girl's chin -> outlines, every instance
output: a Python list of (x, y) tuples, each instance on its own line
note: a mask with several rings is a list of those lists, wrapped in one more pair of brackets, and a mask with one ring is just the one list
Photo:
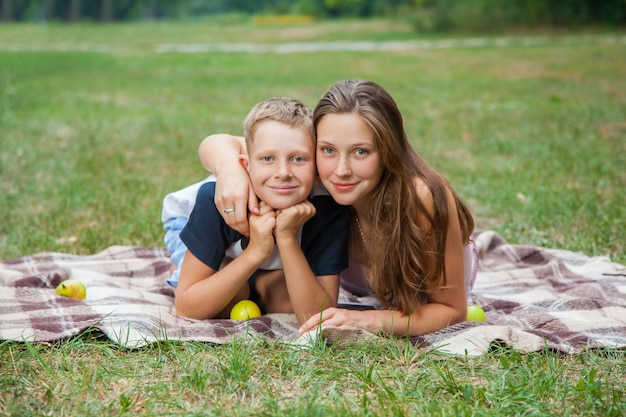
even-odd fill
[(356, 201), (354, 197), (346, 194), (331, 193), (331, 195), (337, 204), (348, 206), (351, 205)]

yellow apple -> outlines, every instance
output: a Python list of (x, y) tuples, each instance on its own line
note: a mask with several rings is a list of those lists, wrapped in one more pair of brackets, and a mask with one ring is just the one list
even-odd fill
[(60, 283), (55, 290), (55, 294), (58, 296), (62, 296), (71, 298), (76, 299), (84, 300), (86, 297), (86, 289), (84, 285), (81, 281), (74, 279), (69, 279)]
[(242, 300), (235, 304), (232, 309), (230, 313), (230, 319), (235, 320), (246, 320), (262, 316), (261, 315), (261, 311), (257, 304), (252, 301), (248, 300)]
[(486, 319), (486, 315), (484, 311), (480, 306), (477, 305), (467, 306), (467, 315), (466, 320), (469, 321), (473, 321), (484, 322)]

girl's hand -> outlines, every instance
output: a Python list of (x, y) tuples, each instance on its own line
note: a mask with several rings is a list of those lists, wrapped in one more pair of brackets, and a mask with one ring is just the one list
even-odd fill
[(343, 309), (339, 308), (331, 307), (313, 316), (303, 323), (298, 332), (302, 334), (321, 326), (347, 327), (363, 329), (376, 334), (382, 330), (382, 325), (381, 321), (376, 319), (378, 311), (372, 310), (363, 311)]
[(250, 227), (248, 217), (248, 210), (253, 214), (259, 214), (258, 200), (251, 186), (248, 173), (244, 167), (239, 163), (223, 164), (220, 168), (220, 175), (216, 184), (216, 188), (214, 200), (217, 208), (228, 226), (246, 236), (250, 236)]
[(276, 225), (276, 213), (273, 208), (262, 202), (260, 204), (260, 215), (251, 215), (249, 220), (250, 230), (250, 241), (246, 251), (250, 250), (256, 253), (262, 258), (261, 262), (267, 259), (273, 254), (275, 242), (273, 232)]
[(309, 201), (307, 200), (282, 210), (277, 210), (276, 221), (276, 227), (274, 233), (277, 240), (282, 238), (297, 237), (298, 230), (310, 219), (315, 215), (316, 211), (315, 206)]

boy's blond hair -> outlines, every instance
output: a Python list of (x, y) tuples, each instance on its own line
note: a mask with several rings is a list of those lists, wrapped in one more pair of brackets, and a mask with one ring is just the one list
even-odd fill
[(250, 149), (258, 124), (263, 121), (270, 120), (286, 124), (292, 127), (301, 128), (310, 136), (314, 144), (315, 142), (315, 133), (312, 118), (313, 113), (311, 109), (300, 101), (289, 97), (273, 97), (258, 103), (253, 107), (244, 120), (244, 135), (247, 148)]

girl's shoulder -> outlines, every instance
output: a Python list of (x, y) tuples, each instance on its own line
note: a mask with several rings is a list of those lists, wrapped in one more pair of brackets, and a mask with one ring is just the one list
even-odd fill
[(424, 179), (418, 176), (413, 177), (413, 181), (417, 196), (426, 209), (432, 212), (434, 206), (433, 199), (433, 195), (428, 185)]
[(426, 182), (422, 177), (418, 176), (414, 176), (413, 178), (413, 182), (417, 192), (420, 197), (423, 196), (432, 194)]
[(446, 205), (448, 210), (454, 209), (454, 196), (452, 191), (447, 184), (443, 183), (434, 185), (439, 188), (435, 192), (438, 196), (436, 198), (430, 185), (422, 178), (416, 175), (413, 180), (417, 196), (424, 208), (428, 211), (430, 215), (433, 215), (435, 211), (443, 209), (442, 205)]

